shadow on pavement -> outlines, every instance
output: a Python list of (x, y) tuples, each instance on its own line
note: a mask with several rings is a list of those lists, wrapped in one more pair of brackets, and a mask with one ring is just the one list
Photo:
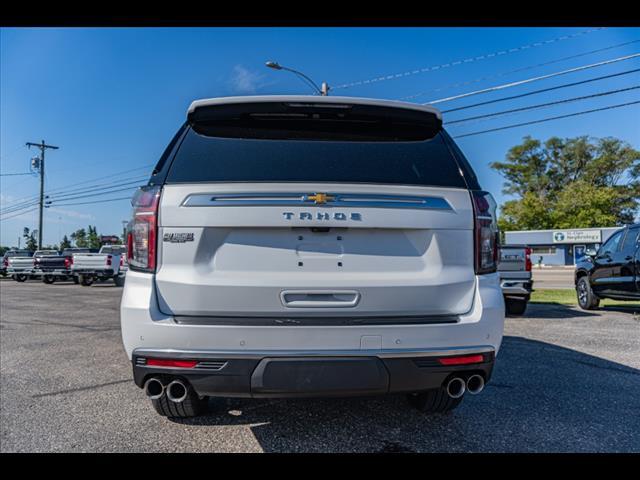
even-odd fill
[(205, 428), (211, 425), (248, 425), (265, 452), (441, 452), (445, 451), (568, 452), (640, 451), (640, 370), (552, 344), (516, 337), (505, 337), (492, 379), (484, 392), (476, 396), (467, 396), (459, 408), (448, 414), (428, 416), (411, 409), (403, 396), (337, 399), (252, 400), (248, 399), (214, 399), (209, 402), (214, 413), (201, 417), (177, 422), (195, 428)]

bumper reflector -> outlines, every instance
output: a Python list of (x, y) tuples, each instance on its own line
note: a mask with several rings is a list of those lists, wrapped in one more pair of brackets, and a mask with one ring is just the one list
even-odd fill
[(439, 358), (438, 360), (440, 364), (445, 365), (462, 365), (478, 363), (482, 363), (484, 359), (482, 354), (472, 355), (451, 357)]
[(199, 363), (195, 360), (164, 359), (154, 358), (148, 358), (146, 362), (146, 366), (170, 367), (177, 368), (193, 368)]

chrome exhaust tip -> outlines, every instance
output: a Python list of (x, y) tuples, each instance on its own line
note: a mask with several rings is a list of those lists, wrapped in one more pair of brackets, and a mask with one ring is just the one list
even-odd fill
[(145, 394), (152, 400), (159, 399), (163, 395), (165, 390), (165, 386), (158, 378), (152, 377), (145, 382), (144, 387)]
[(167, 398), (172, 401), (176, 403), (180, 403), (184, 401), (187, 397), (188, 389), (187, 385), (180, 380), (174, 380), (167, 385), (166, 390)]
[(485, 383), (484, 378), (478, 374), (474, 374), (467, 379), (466, 388), (469, 393), (474, 395), (480, 393), (484, 389)]
[(448, 395), (452, 398), (459, 398), (463, 396), (465, 392), (466, 388), (465, 382), (462, 378), (458, 377), (454, 377), (447, 383), (446, 387), (446, 391)]

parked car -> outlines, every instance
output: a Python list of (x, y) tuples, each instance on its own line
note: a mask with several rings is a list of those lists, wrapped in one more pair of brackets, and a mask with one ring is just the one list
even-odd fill
[(525, 245), (515, 245), (502, 245), (500, 248), (500, 261), (498, 265), (498, 269), (500, 276), (500, 281), (505, 303), (505, 310), (507, 315), (522, 315), (525, 311), (533, 289), (531, 254), (531, 248)]
[(23, 282), (27, 280), (30, 276), (24, 272), (33, 270), (33, 262), (32, 258), (35, 252), (24, 250), (12, 250), (5, 252), (2, 262), (2, 269), (1, 273), (3, 277), (9, 275), (16, 281)]
[(81, 285), (86, 286), (90, 286), (95, 280), (102, 281), (106, 281), (112, 278), (117, 286), (124, 286), (126, 269), (125, 268), (126, 246), (118, 245), (106, 245), (101, 247), (99, 253), (74, 253), (71, 269), (72, 274), (78, 278)]
[(50, 251), (49, 255), (34, 256), (34, 274), (42, 278), (44, 283), (51, 284), (58, 280), (65, 281), (71, 278), (77, 285), (78, 279), (73, 273), (71, 269), (74, 254), (84, 252), (88, 253), (92, 250), (88, 248), (79, 248), (65, 248), (62, 252), (54, 251)]
[(146, 186), (138, 190), (133, 199), (133, 217), (128, 237), (128, 270), (121, 303), (122, 336), (127, 355), (132, 362), (135, 383), (144, 390), (159, 414), (171, 417), (195, 416), (205, 409), (207, 396), (264, 397), (342, 396), (407, 393), (410, 403), (425, 413), (454, 410), (466, 393), (479, 394), (490, 378), (503, 333), (504, 303), (497, 271), (498, 241), (494, 198), (481, 188), (468, 161), (442, 126), (442, 115), (435, 107), (402, 102), (344, 97), (288, 96), (257, 96), (209, 99), (191, 103), (186, 121), (167, 147)]
[(575, 278), (575, 284), (579, 306), (584, 309), (589, 310), (597, 308), (601, 299), (605, 298), (634, 301), (640, 300), (640, 257), (639, 242), (640, 224), (628, 225), (611, 235), (603, 245), (596, 251), (587, 251), (587, 255), (576, 265)]

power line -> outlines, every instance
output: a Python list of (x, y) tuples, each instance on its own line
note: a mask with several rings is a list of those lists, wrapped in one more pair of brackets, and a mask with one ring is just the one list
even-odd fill
[(588, 95), (570, 98), (536, 105), (522, 107), (514, 109), (497, 112), (465, 118), (447, 122), (444, 122), (448, 125), (485, 118), (493, 117), (506, 114), (525, 111), (540, 108), (561, 104), (567, 103), (614, 94), (637, 89), (640, 88), (640, 85), (635, 86)]
[(422, 92), (408, 96), (400, 97), (399, 100), (408, 100), (431, 93), (453, 88), (465, 86), (483, 81), (501, 77), (515, 73), (517, 73), (569, 60), (621, 47), (640, 42), (640, 39), (631, 41), (581, 53), (564, 57), (549, 61), (523, 67), (513, 70), (470, 80), (447, 85), (427, 91)]
[(455, 100), (471, 96), (509, 88), (546, 79), (592, 68), (640, 57), (640, 53), (630, 55), (621, 57), (592, 64), (573, 68), (566, 70), (509, 83), (470, 92), (458, 95), (435, 100), (423, 104), (425, 105), (430, 105)]
[[(79, 182), (75, 182), (74, 184), (56, 188), (47, 190), (45, 194), (49, 195), (49, 194), (63, 190), (65, 190), (69, 187), (75, 186), (102, 180), (109, 178), (115, 177), (127, 173), (147, 168), (155, 164), (148, 164), (141, 167), (126, 170), (112, 174), (104, 176), (93, 178), (85, 181)], [(37, 196), (28, 196), (19, 198), (8, 204), (5, 208), (12, 206), (16, 206), (17, 204), (30, 202), (32, 200), (39, 197)], [(137, 175), (134, 177), (129, 177), (122, 180), (127, 180), (130, 178), (136, 178), (141, 175)], [(104, 185), (106, 184), (97, 184), (95, 186)], [(85, 188), (89, 188), (93, 186), (82, 187)], [(144, 176), (146, 177), (146, 173)]]
[(0, 215), (2, 215), (29, 208), (39, 203), (39, 200), (33, 200), (27, 204), (19, 206), (11, 207), (9, 207), (0, 212)]
[(29, 175), (33, 175), (33, 173), (31, 172), (28, 172), (24, 173), (14, 173), (4, 174), (0, 174), (0, 176), (14, 176)]
[(630, 102), (600, 108), (577, 112), (571, 114), (549, 117), (543, 119), (511, 125), (485, 130), (455, 136), (454, 138), (460, 138), (498, 131), (503, 130), (546, 122), (566, 118), (587, 114), (607, 110), (619, 108), (635, 104), (639, 104), (640, 100), (636, 101)]
[(65, 206), (78, 205), (82, 205), (93, 204), (109, 202), (113, 201), (126, 200), (131, 200), (132, 196), (125, 196), (127, 197), (122, 197), (110, 199), (94, 201), (87, 202), (73, 203), (68, 203), (57, 205), (53, 205), (51, 206), (58, 207)]
[(332, 87), (333, 90), (346, 88), (395, 79), (417, 74), (428, 72), (491, 58), (510, 54), (531, 48), (542, 46), (560, 41), (566, 40), (605, 29), (601, 27), (575, 33), (571, 35), (566, 35), (544, 41), (524, 45), (507, 50), (503, 50), (455, 61), (448, 63), (426, 67), (401, 73), (388, 75), (370, 79), (348, 83)]
[[(130, 184), (134, 184), (142, 182), (146, 176), (141, 178), (137, 177), (131, 177), (122, 180), (136, 179), (129, 182), (111, 182), (104, 184), (89, 187), (66, 191), (68, 193), (52, 195), (55, 199), (72, 195), (90, 192), (93, 191), (104, 190)], [(33, 197), (31, 200), (27, 200), (20, 202), (14, 202), (0, 209), (0, 213), (10, 213), (11, 210), (19, 209), (30, 206), (35, 202), (37, 202), (37, 197)], [(45, 192), (45, 197), (50, 198), (49, 192)]]
[(32, 209), (9, 216), (10, 217), (1, 218), (0, 221), (4, 221), (15, 217), (21, 216), (21, 215), (36, 211), (39, 208), (32, 208)]
[(119, 192), (124, 191), (134, 190), (137, 188), (134, 186), (128, 186), (128, 187), (107, 191), (98, 192), (98, 193), (87, 194), (75, 196), (59, 199), (58, 198), (46, 201), (50, 205), (60, 201), (64, 201), (73, 200), (91, 197), (99, 196), (107, 194)]
[(47, 196), (51, 199), (57, 200), (72, 195), (78, 195), (91, 192), (99, 191), (103, 191), (109, 189), (127, 185), (139, 185), (141, 182), (141, 180), (133, 180), (133, 181), (118, 183), (107, 186), (96, 187), (94, 188), (82, 189), (79, 191), (71, 191), (68, 193), (61, 194), (57, 194), (52, 196)]
[(639, 72), (640, 68), (593, 78), (581, 81), (564, 84), (557, 86), (537, 90), (521, 94), (501, 98), (473, 104), (441, 111), (443, 113), (449, 113), (476, 107), (500, 102), (524, 97), (534, 95), (540, 93), (556, 90), (588, 83), (601, 80), (629, 74), (632, 73)]

